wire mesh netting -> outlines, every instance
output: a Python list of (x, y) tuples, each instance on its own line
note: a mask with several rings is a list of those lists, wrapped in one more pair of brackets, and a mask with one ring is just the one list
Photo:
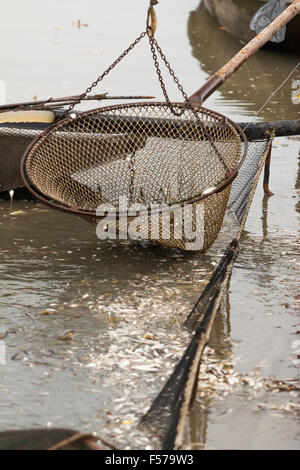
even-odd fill
[(233, 266), (239, 251), (239, 244), (250, 207), (266, 157), (272, 145), (273, 135), (268, 139), (250, 143), (243, 167), (233, 184), (229, 201), (229, 206), (236, 216), (240, 224), (236, 239), (233, 239), (227, 248), (220, 262), (207, 285), (185, 321), (184, 326), (194, 331), (192, 338), (185, 352), (161, 391), (148, 411), (141, 420), (142, 427), (160, 437), (162, 449), (180, 449), (183, 443), (185, 419), (196, 390), (200, 364), (203, 351), (209, 339), (213, 324), (226, 288), (230, 278)]
[[(48, 132), (44, 133), (26, 154), (24, 162), (25, 177), (32, 189), (59, 208), (76, 212), (89, 217), (92, 222), (98, 220), (95, 213), (98, 207), (108, 204), (116, 208), (118, 216), (118, 232), (128, 232), (128, 225), (133, 218), (123, 219), (119, 209), (120, 197), (125, 198), (129, 208), (138, 204), (140, 212), (145, 212), (139, 221), (140, 238), (153, 240), (163, 245), (186, 249), (190, 241), (186, 235), (185, 225), (195, 225), (198, 208), (203, 220), (203, 237), (197, 249), (205, 250), (213, 243), (221, 227), (229, 196), (231, 179), (243, 157), (245, 147), (240, 133), (234, 125), (217, 114), (200, 107), (190, 108), (183, 104), (172, 104), (172, 111), (167, 103), (142, 103), (138, 104), (109, 107), (91, 111), (59, 123)], [(179, 237), (175, 230), (176, 209), (174, 205), (179, 204), (178, 213), (184, 203), (192, 204), (192, 212), (182, 218), (183, 227)], [(164, 236), (162, 224), (163, 214), (170, 212), (171, 233)], [(153, 204), (160, 210), (159, 226), (154, 236), (152, 218)], [(180, 116), (174, 119), (174, 107)]]
[(239, 173), (232, 186), (228, 203), (228, 209), (233, 211), (238, 221), (241, 223), (247, 206), (249, 201), (249, 196), (253, 187), (253, 183), (262, 160), (264, 159), (266, 150), (269, 146), (269, 142), (268, 138), (263, 140), (258, 140), (249, 142), (248, 150), (246, 158), (241, 167)]
[[(162, 449), (180, 448), (182, 444), (185, 417), (196, 387), (201, 356), (208, 339), (222, 298), (230, 277), (234, 262), (239, 250), (239, 242), (251, 203), (267, 154), (271, 148), (272, 136), (270, 138), (249, 142), (247, 154), (235, 180), (222, 191), (213, 195), (197, 204), (205, 204), (206, 221), (211, 220), (210, 230), (214, 230), (216, 222), (215, 213), (218, 209), (219, 197), (223, 197), (222, 205), (234, 213), (240, 225), (236, 238), (231, 242), (208, 284), (188, 316), (184, 325), (195, 332), (181, 360), (151, 407), (142, 420), (142, 426), (160, 436)], [(137, 140), (131, 119), (126, 118), (128, 128), (120, 134), (120, 127), (124, 130), (122, 116), (113, 116), (113, 120), (105, 118), (102, 123), (105, 129), (99, 143), (95, 143), (99, 132), (84, 129), (72, 140), (74, 130), (65, 131), (63, 125), (49, 141), (60, 148), (60, 158), (64, 160), (64, 148), (72, 143), (73, 149), (89, 148), (90, 142), (97, 148), (102, 167), (100, 173), (97, 169), (98, 161), (96, 156), (93, 165), (78, 162), (76, 165), (56, 159), (56, 173), (52, 173), (52, 178), (57, 178), (55, 185), (49, 180), (49, 191), (58, 191), (60, 196), (71, 197), (82, 187), (89, 187), (91, 192), (83, 195), (91, 208), (93, 201), (97, 204), (104, 199), (113, 203), (122, 183), (126, 195), (134, 202), (145, 202), (146, 191), (143, 195), (140, 190), (142, 178), (137, 169), (149, 166), (148, 177), (152, 175), (156, 162), (152, 161), (147, 151), (146, 163), (137, 155), (137, 151), (144, 151), (147, 145), (156, 152), (156, 158), (160, 158), (161, 134), (157, 135), (158, 129), (156, 120), (143, 119), (133, 120), (139, 132), (146, 127), (147, 132)], [(170, 122), (163, 119), (164, 141), (169, 138), (169, 150), (175, 151), (163, 160), (160, 179), (153, 181), (154, 190), (169, 204), (178, 197), (181, 181), (191, 173), (193, 182), (201, 174), (190, 153), (183, 153), (187, 168), (180, 166), (181, 172), (176, 174), (176, 182), (177, 194), (167, 190), (160, 192), (161, 188), (166, 188), (166, 177), (173, 174), (170, 170), (179, 160), (175, 150), (181, 145), (183, 152), (185, 142), (182, 136), (181, 121), (177, 119)], [(6, 151), (20, 161), (20, 155), (31, 140), (41, 132), (34, 130), (13, 131), (1, 128), (0, 135), (10, 138), (8, 142), (4, 141)], [(201, 130), (201, 140), (191, 140), (191, 153), (195, 152), (198, 144), (214, 157), (220, 176), (224, 178), (225, 169), (218, 156), (214, 153), (206, 133), (209, 127), (206, 122), (205, 128)], [(189, 194), (182, 184), (181, 193), (183, 198), (193, 195), (210, 185), (214, 169), (209, 167), (205, 173), (205, 182), (201, 187), (192, 182)], [(122, 174), (116, 179), (111, 179), (111, 187), (100, 193), (95, 183), (95, 174), (107, 177), (117, 173)], [(43, 170), (40, 174), (38, 159), (34, 162), (37, 178), (43, 178), (52, 165), (51, 155), (46, 152), (46, 162)], [(63, 185), (57, 190), (57, 184), (62, 176), (65, 183), (69, 181), (72, 189), (71, 194), (63, 192)], [(68, 164), (71, 169), (66, 177), (59, 170), (63, 170)], [(135, 156), (135, 172), (131, 174), (133, 152)], [(16, 170), (15, 175), (16, 185), (21, 173)], [(218, 149), (219, 142), (214, 134), (214, 143)], [(244, 144), (240, 141), (241, 153), (245, 150)], [(227, 162), (232, 165), (234, 161), (231, 155)], [(131, 191), (132, 175), (135, 182)], [(85, 159), (90, 158), (90, 154), (85, 153)], [(114, 158), (109, 153), (114, 149)], [(150, 202), (153, 193), (149, 190)], [(182, 116), (183, 127), (186, 127)], [(175, 163), (171, 155), (175, 155)], [(21, 136), (20, 142), (16, 136)], [(126, 230), (126, 226), (119, 229)]]

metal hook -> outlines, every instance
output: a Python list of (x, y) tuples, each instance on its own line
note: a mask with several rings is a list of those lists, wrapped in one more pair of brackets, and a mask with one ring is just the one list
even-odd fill
[(154, 36), (156, 30), (157, 24), (157, 19), (155, 11), (153, 7), (153, 5), (157, 4), (159, 2), (156, 0), (150, 0), (150, 6), (148, 10), (147, 19), (147, 31), (149, 36)]

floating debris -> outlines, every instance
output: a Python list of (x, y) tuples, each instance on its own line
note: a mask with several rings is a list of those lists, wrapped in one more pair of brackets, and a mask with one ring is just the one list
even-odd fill
[(45, 309), (39, 312), (39, 315), (57, 315), (60, 313), (57, 310), (50, 308), (46, 309)]
[[(81, 29), (79, 28), (83, 27), (88, 27), (88, 24), (86, 23), (82, 23), (80, 18), (79, 20), (77, 20), (76, 24), (77, 28)], [(74, 25), (75, 25), (74, 21), (73, 24)]]
[(288, 402), (288, 403), (279, 405), (272, 403), (266, 403), (268, 404), (262, 403), (257, 405), (256, 409), (257, 411), (262, 410), (266, 410), (279, 411), (285, 413), (292, 413), (296, 412), (300, 414), (300, 405), (292, 402)]
[(10, 212), (10, 215), (16, 216), (19, 215), (26, 215), (26, 211), (22, 210), (18, 210)]
[(144, 336), (144, 340), (145, 339), (153, 341), (154, 340), (154, 336), (150, 333), (148, 333)]
[(199, 376), (197, 398), (200, 403), (211, 400), (213, 398), (221, 400), (230, 393), (243, 391), (247, 393), (250, 398), (254, 398), (265, 393), (272, 392), (287, 392), (294, 393), (300, 391), (299, 381), (297, 379), (281, 380), (262, 377), (255, 372), (255, 368), (248, 374), (244, 374), (237, 371), (235, 367), (237, 360), (234, 362), (231, 357), (221, 360), (216, 356), (213, 349), (207, 348), (204, 354)]
[(63, 335), (59, 336), (58, 335), (56, 339), (62, 341), (71, 341), (73, 340), (73, 336), (74, 330), (69, 330), (71, 331), (66, 331)]

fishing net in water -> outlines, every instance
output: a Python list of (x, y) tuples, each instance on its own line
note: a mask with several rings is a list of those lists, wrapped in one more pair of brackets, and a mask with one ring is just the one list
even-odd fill
[(241, 171), (232, 186), (228, 207), (232, 210), (239, 222), (239, 228), (236, 238), (231, 241), (206, 287), (185, 321), (184, 326), (194, 331), (192, 338), (185, 352), (162, 390), (156, 398), (149, 410), (141, 420), (141, 426), (161, 439), (161, 449), (180, 449), (183, 445), (185, 422), (189, 407), (195, 395), (201, 359), (204, 348), (209, 340), (214, 321), (229, 281), (234, 263), (239, 251), (239, 244), (261, 172), (271, 148), (274, 133), (267, 139), (250, 143), (247, 155)]
[[(22, 176), (27, 189), (42, 202), (56, 209), (82, 216), (100, 229), (99, 222), (104, 221), (102, 238), (110, 238), (113, 217), (113, 238), (132, 238), (152, 241), (164, 246), (203, 251), (210, 247), (218, 235), (225, 213), (232, 182), (236, 177), (247, 151), (247, 139), (239, 126), (220, 114), (193, 103), (186, 94), (155, 38), (156, 18), (153, 6), (156, 2), (151, 0), (147, 18), (147, 28), (66, 111), (67, 118), (61, 119), (39, 136), (25, 152), (21, 165)], [(156, 72), (165, 98), (165, 102), (147, 102), (99, 108), (77, 115), (70, 112), (145, 36), (148, 37)], [(161, 71), (159, 61), (163, 63), (184, 99), (182, 103), (170, 102)]]
[[(187, 250), (191, 240), (187, 235), (187, 226), (194, 232), (196, 224), (200, 220), (202, 237), (198, 237), (198, 250), (205, 250), (211, 245), (219, 233), (227, 205), (231, 184), (241, 166), (247, 147), (246, 138), (238, 126), (222, 116), (198, 106), (191, 107), (181, 103), (172, 103), (172, 109), (168, 103), (138, 103), (96, 109), (62, 121), (42, 134), (26, 153), (23, 162), (24, 181), (36, 197), (53, 207), (84, 216), (91, 222), (97, 223), (104, 216), (105, 208), (114, 209), (117, 217), (117, 233), (126, 236), (130, 233), (130, 225), (136, 217), (129, 214), (133, 210), (138, 211), (137, 234), (139, 238), (153, 241), (166, 246)], [(120, 209), (120, 198), (126, 199), (127, 211), (125, 216)], [(170, 228), (165, 235), (164, 229), (165, 220)], [(99, 207), (103, 209), (103, 216), (99, 215)], [(189, 211), (182, 208), (189, 204)], [(175, 120), (174, 112), (178, 115)]]

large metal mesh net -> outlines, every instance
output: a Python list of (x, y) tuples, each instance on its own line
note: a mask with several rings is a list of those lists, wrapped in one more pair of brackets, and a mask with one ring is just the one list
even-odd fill
[[(242, 159), (245, 148), (241, 134), (236, 126), (219, 115), (200, 107), (191, 108), (183, 104), (172, 104), (172, 110), (167, 103), (143, 103), (139, 104), (113, 106), (91, 111), (60, 122), (53, 128), (41, 135), (24, 157), (24, 175), (29, 187), (51, 205), (86, 216), (95, 224), (101, 217), (96, 215), (97, 207), (114, 207), (118, 218), (117, 233), (127, 233), (134, 217), (124, 217), (120, 208), (120, 198), (125, 199), (129, 211), (134, 206), (139, 212), (139, 226), (137, 230), (139, 238), (153, 240), (163, 245), (175, 247), (185, 250), (190, 241), (185, 226), (195, 228), (197, 215), (201, 221), (203, 236), (198, 239), (197, 250), (205, 250), (213, 243), (221, 227), (230, 191), (230, 184)], [(153, 211), (158, 213), (158, 227), (153, 231)], [(163, 221), (166, 217), (171, 229), (164, 236)], [(181, 218), (181, 230), (176, 232), (175, 224), (179, 214)], [(182, 205), (190, 203), (191, 211), (182, 212)], [(174, 111), (181, 116), (174, 118)]]

